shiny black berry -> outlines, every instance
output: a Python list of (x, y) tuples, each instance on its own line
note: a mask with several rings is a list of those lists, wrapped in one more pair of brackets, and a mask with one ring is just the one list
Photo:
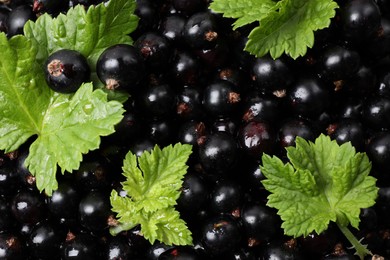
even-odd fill
[(85, 57), (80, 53), (74, 50), (62, 49), (51, 54), (46, 61), (44, 67), (45, 78), (47, 83), (50, 88), (57, 92), (64, 93), (69, 93), (76, 92), (82, 83), (89, 81), (90, 77), (90, 69), (87, 61)]
[(131, 45), (123, 44), (116, 44), (106, 49), (99, 57), (96, 66), (96, 71), (99, 78), (106, 86), (107, 89), (112, 90), (120, 88), (129, 90), (134, 88), (134, 87), (143, 77), (145, 68), (143, 59), (137, 49)]
[(27, 21), (30, 20), (35, 21), (36, 17), (33, 11), (32, 12), (32, 7), (26, 4), (25, 5), (21, 5), (16, 7), (12, 9), (8, 16), (7, 23), (7, 37), (11, 37), (18, 34), (23, 34), (23, 28)]
[(241, 241), (242, 235), (242, 230), (240, 226), (236, 220), (231, 217), (227, 216), (221, 216), (209, 219), (205, 224), (202, 229), (201, 238), (202, 243), (205, 248), (207, 253), (215, 257), (233, 251), (237, 248)]

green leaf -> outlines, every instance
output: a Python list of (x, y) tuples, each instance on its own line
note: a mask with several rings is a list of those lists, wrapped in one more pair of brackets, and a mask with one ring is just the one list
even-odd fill
[(28, 40), (21, 36), (14, 37), (8, 41), (4, 33), (0, 33), (0, 47), (1, 51), (0, 68), (0, 149), (9, 152), (15, 150), (31, 136), (38, 133), (43, 119), (42, 113), (49, 104), (51, 93), (50, 89), (46, 87), (42, 89), (41, 85), (45, 86), (45, 80), (38, 64), (36, 64), (35, 57), (37, 50)]
[(166, 244), (170, 245), (174, 244), (175, 245), (192, 245), (192, 234), (188, 228), (184, 220), (180, 219), (180, 215), (178, 211), (177, 211), (172, 207), (167, 207), (169, 208), (161, 209), (152, 213), (152, 219), (157, 219), (158, 221), (156, 224), (157, 227), (156, 232), (156, 239), (160, 241), (167, 241)]
[(139, 157), (129, 152), (126, 156), (123, 169), (126, 179), (123, 183), (124, 188), (132, 198), (135, 201), (141, 206), (138, 206), (147, 212), (151, 212), (160, 209), (175, 205), (177, 199), (180, 195), (180, 189), (182, 185), (182, 179), (186, 172), (188, 167), (186, 163), (191, 152), (192, 146), (177, 144), (175, 146), (169, 145), (162, 150), (156, 145), (151, 153), (145, 152)]
[(66, 14), (59, 14), (56, 18), (52, 18), (49, 14), (44, 14), (35, 21), (28, 21), (24, 28), (24, 33), (39, 50), (39, 54), (36, 59), (41, 63), (52, 53), (61, 49), (68, 49), (77, 50), (85, 56), (91, 66), (91, 70), (94, 71), (96, 62), (100, 54), (108, 47), (119, 43), (131, 44), (132, 40), (129, 34), (136, 29), (138, 22), (138, 18), (134, 13), (137, 3), (133, 0), (111, 0), (107, 3), (102, 3), (95, 6), (90, 6), (87, 11), (81, 4), (70, 8)]
[(119, 224), (110, 230), (112, 234), (116, 234), (122, 231), (131, 229), (140, 223), (142, 235), (153, 244), (156, 239), (166, 244), (185, 245), (192, 243), (191, 233), (188, 229), (185, 222), (181, 220), (179, 214), (174, 207), (179, 196), (183, 178), (186, 172), (188, 167), (186, 163), (191, 153), (192, 146), (187, 144), (179, 144), (170, 145), (161, 149), (157, 146), (150, 152), (145, 152), (138, 157), (130, 152), (126, 155), (123, 167), (124, 175), (126, 179), (122, 184), (124, 190), (128, 194), (124, 197), (120, 197), (116, 191), (113, 191), (110, 198), (112, 207), (112, 211), (117, 213)]
[(330, 19), (335, 16), (335, 9), (339, 7), (336, 2), (332, 0), (282, 0), (278, 1), (268, 0), (214, 0), (210, 5), (210, 9), (217, 13), (222, 13), (224, 17), (237, 19), (233, 24), (233, 30), (255, 22), (259, 22), (259, 26), (255, 27), (250, 33), (244, 49), (257, 57), (260, 57), (270, 53), (271, 57), (275, 59), (285, 53), (295, 59), (300, 56), (305, 55), (308, 47), (311, 48), (314, 43), (314, 31), (328, 27), (330, 24)]
[(327, 136), (321, 135), (314, 143), (308, 142), (297, 136), (296, 147), (287, 147), (287, 155), (290, 161), (285, 164), (278, 158), (263, 155), (261, 168), (266, 178), (262, 183), (267, 190), (271, 192), (268, 198), (268, 206), (276, 208), (283, 222), (282, 226), (286, 234), (296, 237), (303, 235), (305, 236), (314, 231), (318, 234), (327, 229), (330, 221), (336, 222), (340, 225), (345, 226), (351, 225), (358, 229), (360, 209), (373, 206), (379, 189), (375, 186), (376, 178), (369, 176), (371, 165), (366, 154), (357, 153), (350, 143), (346, 143), (341, 146)]
[(328, 27), (330, 24), (330, 19), (335, 16), (335, 9), (338, 7), (337, 3), (331, 0), (282, 0), (277, 2), (278, 10), (269, 12), (267, 16), (261, 20), (261, 25), (253, 30), (249, 35), (245, 50), (258, 57), (270, 53), (271, 57), (275, 59), (285, 53), (295, 59), (300, 56), (304, 56), (307, 50), (307, 47), (311, 48), (314, 44), (314, 31)]
[(215, 0), (210, 4), (210, 8), (217, 13), (222, 13), (224, 17), (233, 18), (238, 18), (233, 24), (233, 29), (236, 29), (245, 25), (258, 21), (260, 21), (268, 15), (270, 11), (275, 8), (276, 4), (273, 0), (260, 0), (256, 1), (246, 0)]
[(51, 102), (46, 110), (39, 133), (38, 137), (30, 147), (29, 155), (25, 162), (32, 174), (36, 175), (37, 186), (39, 190), (45, 189), (47, 194), (51, 194), (57, 187), (56, 177), (57, 163), (63, 172), (78, 169), (83, 155), (90, 151), (98, 148), (100, 144), (100, 136), (107, 136), (115, 131), (114, 127), (122, 118), (123, 109), (121, 103), (114, 101), (107, 102), (107, 95), (101, 90), (93, 90), (92, 83), (82, 85), (78, 91), (70, 98), (66, 95), (55, 93), (52, 98)]
[(61, 14), (54, 19), (47, 14), (39, 17), (36, 22), (28, 21), (24, 28), (25, 35), (17, 35), (8, 40), (4, 33), (0, 33), (0, 47), (2, 54), (0, 65), (0, 149), (9, 152), (15, 150), (29, 138), (36, 135), (37, 137), (30, 147), (29, 155), (24, 163), (35, 177), (38, 189), (46, 192), (49, 196), (57, 188), (56, 173), (58, 166), (63, 172), (77, 169), (82, 159), (82, 155), (93, 149), (97, 149), (100, 143), (100, 137), (108, 135), (114, 132), (114, 127), (123, 117), (123, 105), (116, 101), (108, 101), (108, 96), (123, 101), (126, 97), (122, 94), (109, 95), (102, 90), (92, 90), (100, 85), (95, 73), (91, 76), (95, 84), (86, 83), (74, 94), (61, 94), (53, 92), (47, 85), (44, 76), (43, 65), (49, 54), (60, 49), (70, 49), (78, 51), (87, 57), (93, 72), (96, 66), (96, 61), (103, 50), (112, 45), (122, 43), (132, 43), (129, 33), (135, 29), (139, 20), (133, 13), (137, 3), (133, 0), (112, 0), (108, 2), (93, 6), (86, 10), (80, 5), (70, 9), (66, 14)]

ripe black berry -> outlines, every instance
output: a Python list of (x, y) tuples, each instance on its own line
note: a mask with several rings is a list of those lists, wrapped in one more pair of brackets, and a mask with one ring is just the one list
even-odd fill
[(281, 59), (277, 59), (275, 60), (270, 57), (264, 57), (260, 58), (257, 58), (252, 66), (252, 79), (256, 87), (264, 90), (271, 93), (276, 90), (283, 90), (287, 88), (293, 81), (293, 77), (292, 73), (286, 63)]
[(32, 10), (31, 6), (27, 5), (21, 5), (16, 7), (9, 13), (7, 21), (7, 37), (11, 37), (18, 34), (23, 34), (23, 28), (26, 22), (29, 20), (35, 21), (36, 17)]
[(348, 1), (346, 5), (342, 8), (341, 15), (341, 21), (345, 38), (354, 42), (363, 41), (367, 39), (375, 33), (380, 27), (381, 18), (380, 17), (380, 10), (374, 0), (355, 0), (351, 1)]
[(81, 85), (83, 83), (88, 81), (90, 77), (90, 69), (87, 61), (85, 57), (80, 53), (76, 51), (72, 50), (62, 49), (51, 54), (46, 61), (44, 66), (45, 78), (47, 83), (50, 88), (57, 92), (64, 93), (69, 93), (76, 92)]
[(202, 237), (201, 239), (207, 253), (213, 256), (219, 256), (225, 253), (231, 252), (237, 248), (241, 241), (242, 235), (242, 231), (237, 221), (232, 218), (228, 216), (220, 216), (208, 220), (205, 224), (202, 229)]
[(200, 162), (207, 173), (212, 174), (226, 174), (228, 170), (232, 168), (238, 158), (238, 149), (236, 141), (233, 136), (225, 132), (217, 132), (215, 133), (206, 135), (199, 143), (199, 158)]
[(205, 11), (203, 12), (198, 12), (189, 17), (186, 23), (183, 31), (183, 35), (186, 42), (191, 48), (198, 49), (208, 49), (212, 48), (216, 44), (218, 37), (218, 32), (216, 20), (213, 14), (209, 12)]
[(112, 90), (119, 88), (128, 90), (133, 89), (136, 84), (140, 81), (143, 76), (144, 72), (144, 62), (141, 56), (135, 47), (130, 45), (122, 44), (117, 44), (106, 49), (99, 57), (96, 66), (96, 71), (99, 78), (106, 86), (107, 89)]

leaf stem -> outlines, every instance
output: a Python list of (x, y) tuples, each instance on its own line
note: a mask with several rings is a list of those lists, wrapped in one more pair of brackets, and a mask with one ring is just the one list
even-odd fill
[(336, 222), (339, 228), (344, 235), (352, 245), (352, 249), (353, 247), (356, 251), (356, 253), (354, 254), (358, 255), (361, 260), (363, 260), (366, 255), (372, 255), (371, 251), (368, 250), (366, 245), (361, 244), (361, 243), (353, 234), (348, 228), (349, 227), (339, 224), (341, 223)]

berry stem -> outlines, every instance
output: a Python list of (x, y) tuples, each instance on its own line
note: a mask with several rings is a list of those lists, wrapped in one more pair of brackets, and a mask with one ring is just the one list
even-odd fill
[(361, 243), (353, 234), (348, 228), (347, 226), (341, 225), (341, 224), (337, 222), (337, 225), (341, 231), (351, 244), (352, 244), (352, 249), (353, 247), (356, 251), (356, 253), (354, 254), (358, 255), (361, 260), (363, 260), (366, 255), (372, 255), (371, 251), (368, 250), (366, 245), (361, 244)]

